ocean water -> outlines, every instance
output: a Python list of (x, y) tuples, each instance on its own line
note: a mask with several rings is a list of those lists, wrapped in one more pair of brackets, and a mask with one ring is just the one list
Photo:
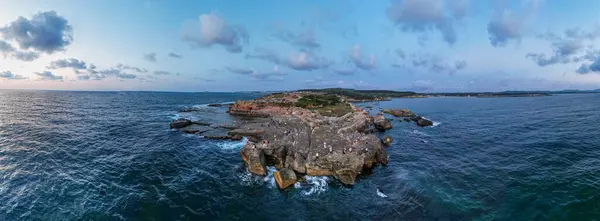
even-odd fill
[[(392, 130), (385, 132), (395, 140), (388, 150), (390, 164), (385, 167), (377, 167), (372, 174), (362, 174), (355, 186), (347, 187), (329, 177), (307, 177), (307, 181), (284, 191), (278, 190), (273, 181), (271, 167), (269, 177), (250, 176), (242, 162), (239, 153), (242, 142), (212, 141), (168, 129), (170, 120), (180, 116), (226, 123), (233, 119), (221, 113), (225, 108), (208, 108), (205, 104), (253, 98), (259, 94), (241, 93), (191, 93), (0, 91), (0, 220), (324, 220), (598, 220), (600, 214), (600, 94), (559, 95), (548, 97), (516, 98), (450, 98), (404, 99), (368, 104), (378, 108), (408, 108), (436, 122), (434, 127), (420, 128), (394, 118)], [(183, 107), (197, 107), (199, 112), (177, 113)]]

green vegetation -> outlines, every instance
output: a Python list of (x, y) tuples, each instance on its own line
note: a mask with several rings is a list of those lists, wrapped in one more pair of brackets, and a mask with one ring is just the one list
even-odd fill
[(319, 92), (338, 95), (347, 97), (351, 99), (360, 100), (371, 100), (379, 98), (385, 98), (390, 97), (395, 98), (411, 96), (416, 94), (415, 92), (403, 91), (379, 90), (359, 90), (339, 88), (328, 88), (324, 89), (311, 89), (299, 90), (302, 91), (315, 92)]
[(316, 111), (323, 116), (338, 117), (340, 117), (348, 113), (353, 112), (353, 110), (351, 106), (347, 103), (340, 103), (333, 105), (325, 106), (321, 108), (317, 108)]
[(314, 108), (327, 106), (334, 105), (341, 103), (340, 97), (336, 95), (330, 94), (316, 95), (318, 94), (311, 94), (309, 95), (303, 96), (302, 98), (298, 99), (296, 106), (304, 108)]
[(354, 111), (349, 103), (342, 102), (339, 96), (334, 94), (310, 94), (304, 96), (300, 98), (296, 104), (296, 106), (313, 110), (324, 116), (333, 116), (337, 117), (342, 116), (347, 113)]

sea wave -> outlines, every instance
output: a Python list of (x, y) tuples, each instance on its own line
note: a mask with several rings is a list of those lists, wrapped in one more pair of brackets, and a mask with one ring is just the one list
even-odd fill
[(387, 198), (388, 196), (383, 193), (378, 189), (377, 188), (376, 193), (378, 196), (383, 198)]
[(320, 194), (328, 190), (328, 183), (330, 180), (330, 178), (326, 176), (305, 176), (306, 181), (304, 182), (299, 182), (294, 185), (295, 190), (296, 189), (301, 190), (301, 193), (306, 196), (316, 194)]

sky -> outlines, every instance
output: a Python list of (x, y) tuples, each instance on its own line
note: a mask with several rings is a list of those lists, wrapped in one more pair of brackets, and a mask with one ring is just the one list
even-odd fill
[(261, 0), (246, 1), (207, 0), (203, 1), (121, 0), (90, 1), (70, 0), (53, 1), (39, 0), (20, 1), (0, 0), (0, 89), (156, 91), (262, 91), (336, 87), (363, 89), (384, 89), (429, 92), (590, 89), (600, 89), (600, 1), (574, 0), (380, 0), (372, 1), (350, 0), (317, 0), (295, 1)]

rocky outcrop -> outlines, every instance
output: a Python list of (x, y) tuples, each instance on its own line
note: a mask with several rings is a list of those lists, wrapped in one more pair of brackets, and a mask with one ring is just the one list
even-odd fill
[(201, 133), (208, 131), (213, 129), (213, 128), (206, 126), (204, 126), (193, 124), (190, 125), (180, 129), (181, 130), (185, 132), (190, 134)]
[(374, 126), (377, 130), (382, 131), (388, 130), (392, 128), (392, 126), (390, 122), (382, 115), (384, 114), (379, 114), (373, 118), (374, 124)]
[(264, 150), (261, 148), (257, 148), (255, 144), (247, 144), (242, 147), (241, 152), (240, 152), (242, 159), (246, 164), (250, 172), (254, 174), (263, 176), (267, 175), (266, 164), (266, 159), (264, 154)]
[(171, 124), (173, 128), (179, 128), (188, 133), (195, 133), (210, 139), (241, 139), (245, 137), (249, 140), (242, 148), (240, 154), (250, 173), (263, 176), (267, 174), (266, 166), (274, 166), (278, 171), (275, 176), (279, 187), (284, 188), (294, 184), (299, 175), (320, 176), (333, 176), (344, 184), (351, 185), (355, 183), (358, 176), (367, 168), (371, 168), (378, 164), (387, 165), (388, 161), (388, 155), (384, 146), (384, 142), (372, 133), (375, 129), (382, 130), (391, 129), (392, 125), (382, 114), (372, 117), (364, 110), (345, 103), (349, 108), (340, 115), (330, 116), (321, 115), (319, 111), (298, 107), (293, 103), (295, 98), (303, 96), (299, 93), (297, 97), (287, 96), (273, 96), (257, 100), (236, 102), (229, 107), (228, 114), (242, 117), (229, 127), (213, 124), (204, 124), (200, 125), (188, 120), (181, 119)]
[(371, 121), (370, 117), (361, 112), (354, 112), (341, 117), (324, 117), (304, 118), (300, 116), (288, 115), (273, 115), (268, 122), (247, 124), (229, 132), (230, 135), (242, 135), (247, 136), (250, 142), (244, 146), (242, 153), (244, 160), (257, 175), (261, 164), (258, 157), (250, 158), (248, 149), (252, 147), (253, 153), (260, 151), (264, 154), (267, 165), (272, 165), (279, 169), (288, 168), (298, 173), (313, 176), (333, 176), (348, 185), (354, 184), (357, 176), (362, 173), (363, 169), (373, 167), (376, 163), (387, 164), (387, 154), (380, 140), (374, 135), (360, 132), (364, 129), (369, 127)]
[(193, 124), (191, 120), (180, 118), (181, 119), (173, 120), (170, 124), (170, 128), (173, 129), (178, 129), (183, 128), (185, 127)]
[(433, 126), (433, 122), (430, 120), (423, 118), (422, 118), (416, 121), (416, 123), (417, 125), (422, 127)]
[(273, 173), (274, 177), (278, 187), (281, 189), (284, 189), (295, 184), (297, 180), (297, 177), (295, 173), (292, 169), (286, 168), (284, 168), (280, 170)]
[(383, 144), (388, 147), (390, 146), (393, 140), (390, 136), (386, 135), (382, 137), (381, 140), (382, 144)]
[(391, 115), (395, 117), (412, 117), (416, 115), (411, 111), (408, 109), (384, 109), (383, 112)]

